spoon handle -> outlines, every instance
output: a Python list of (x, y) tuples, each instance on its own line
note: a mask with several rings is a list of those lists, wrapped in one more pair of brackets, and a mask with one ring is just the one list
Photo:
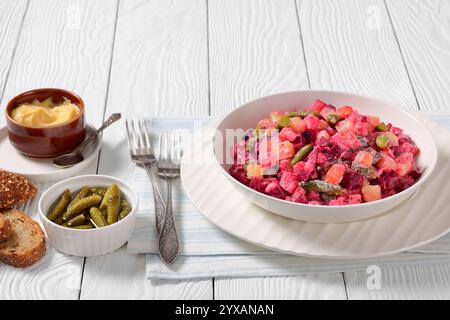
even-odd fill
[(82, 152), (87, 145), (93, 141), (95, 137), (99, 134), (105, 129), (112, 124), (120, 119), (121, 119), (121, 113), (113, 113), (102, 125), (102, 126), (93, 133), (80, 145), (79, 149), (80, 153)]

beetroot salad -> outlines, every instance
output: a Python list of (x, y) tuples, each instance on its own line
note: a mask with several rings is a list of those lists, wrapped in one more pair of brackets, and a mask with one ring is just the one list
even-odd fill
[(402, 129), (381, 121), (378, 117), (371, 115), (363, 115), (351, 106), (343, 106), (338, 108), (317, 99), (312, 106), (301, 111), (283, 112), (274, 111), (255, 125), (255, 129), (248, 130), (245, 135), (245, 139), (234, 145), (234, 162), (229, 171), (234, 178), (252, 189), (277, 198), (295, 202), (313, 205), (348, 205), (374, 201), (391, 196), (413, 185), (421, 175), (416, 160), (420, 150), (412, 140)]

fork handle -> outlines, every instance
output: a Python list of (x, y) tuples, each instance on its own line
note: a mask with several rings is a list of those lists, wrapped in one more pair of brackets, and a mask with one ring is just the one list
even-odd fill
[(152, 169), (154, 163), (146, 164), (145, 167), (146, 171), (151, 183), (154, 198), (155, 212), (155, 224), (157, 231), (158, 235), (160, 234), (164, 223), (164, 218), (165, 210), (166, 208), (157, 184), (156, 180), (155, 175)]
[(167, 178), (167, 204), (164, 217), (164, 222), (162, 230), (159, 237), (159, 253), (162, 259), (165, 263), (169, 265), (173, 263), (177, 257), (179, 252), (179, 242), (174, 222), (172, 208), (172, 188), (173, 178)]

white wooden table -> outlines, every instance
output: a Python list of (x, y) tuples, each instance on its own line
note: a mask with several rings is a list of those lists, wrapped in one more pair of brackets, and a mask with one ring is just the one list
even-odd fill
[[(88, 120), (98, 127), (105, 115), (118, 111), (128, 114), (172, 116), (220, 115), (248, 100), (273, 93), (293, 90), (326, 88), (360, 93), (382, 98), (409, 109), (450, 111), (450, 0), (442, 0), (157, 0), (0, 0), (0, 100), (2, 107), (15, 95), (28, 89), (42, 87), (63, 87), (80, 94), (86, 102)], [(0, 299), (229, 299), (246, 298), (291, 299), (332, 298), (337, 299), (450, 298), (450, 265), (443, 265), (385, 269), (382, 274), (382, 289), (367, 290), (365, 272), (352, 272), (317, 275), (239, 279), (218, 278), (199, 281), (151, 281), (144, 278), (144, 256), (126, 255), (125, 248), (102, 257), (86, 259), (64, 255), (49, 247), (48, 255), (36, 266), (23, 271), (0, 264)], [(123, 150), (125, 142), (120, 130), (111, 128), (104, 135), (104, 145), (97, 162), (87, 171), (115, 175), (131, 181), (132, 166)]]

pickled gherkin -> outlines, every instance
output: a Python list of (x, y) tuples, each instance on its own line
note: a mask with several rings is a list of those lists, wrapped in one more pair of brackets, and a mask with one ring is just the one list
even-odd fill
[(102, 200), (101, 196), (97, 195), (92, 195), (81, 199), (75, 203), (64, 213), (63, 217), (64, 221), (68, 221), (72, 218), (76, 216), (84, 210), (94, 206), (98, 206)]
[[(113, 184), (107, 190), (102, 203), (105, 202), (107, 211), (107, 222), (108, 224), (112, 224), (118, 221), (118, 217), (120, 208), (120, 193), (117, 185)], [(101, 205), (100, 208), (101, 210)]]
[(52, 221), (57, 224), (62, 225), (64, 222), (62, 214), (61, 216), (59, 216), (56, 220)]
[(70, 190), (66, 189), (60, 199), (51, 212), (47, 216), (49, 220), (54, 221), (58, 219), (64, 212), (66, 208), (71, 201), (71, 197)]
[(353, 162), (352, 165), (352, 169), (359, 173), (360, 174), (366, 177), (370, 180), (378, 178), (377, 171), (373, 166), (369, 167), (365, 167), (355, 162)]
[(83, 224), (85, 220), (85, 216), (82, 214), (81, 214), (71, 219), (67, 222), (67, 226), (72, 227), (77, 226)]
[(339, 195), (343, 190), (341, 186), (336, 184), (332, 184), (325, 181), (319, 180), (312, 180), (305, 182), (303, 181), (299, 183), (299, 186), (308, 191), (320, 192), (325, 193), (331, 195)]
[(313, 145), (311, 144), (307, 144), (298, 151), (294, 156), (291, 161), (291, 164), (294, 165), (298, 162), (306, 158), (313, 149)]
[(90, 225), (77, 225), (79, 226), (74, 226), (73, 229), (90, 229), (94, 228)]
[(316, 110), (309, 110), (307, 111), (303, 111), (299, 112), (300, 117), (304, 118), (308, 116), (308, 115), (312, 115), (318, 117), (320, 117), (320, 112), (319, 112)]
[(91, 207), (90, 210), (90, 216), (92, 220), (94, 225), (99, 228), (106, 226), (107, 226), (107, 222), (102, 213), (99, 209), (95, 207)]
[(89, 187), (83, 187), (73, 199), (69, 204), (67, 208), (68, 209), (72, 207), (74, 203), (78, 202), (80, 200), (88, 195), (90, 190)]
[(100, 197), (104, 197), (104, 196), (106, 192), (106, 188), (98, 187), (94, 187), (90, 189), (90, 191), (92, 194), (96, 194), (102, 196)]
[(109, 188), (107, 188), (100, 205), (99, 208), (101, 210), (105, 209), (107, 208), (107, 204), (108, 200), (110, 197), (111, 192), (112, 192), (117, 189), (118, 191), (118, 187), (116, 184), (112, 184)]
[(281, 128), (288, 127), (291, 123), (290, 118), (288, 116), (285, 116), (281, 117), (278, 121), (278, 127)]
[(130, 213), (132, 209), (130, 205), (127, 200), (122, 200), (121, 203), (121, 207), (119, 215), (118, 220), (122, 220), (124, 218)]

